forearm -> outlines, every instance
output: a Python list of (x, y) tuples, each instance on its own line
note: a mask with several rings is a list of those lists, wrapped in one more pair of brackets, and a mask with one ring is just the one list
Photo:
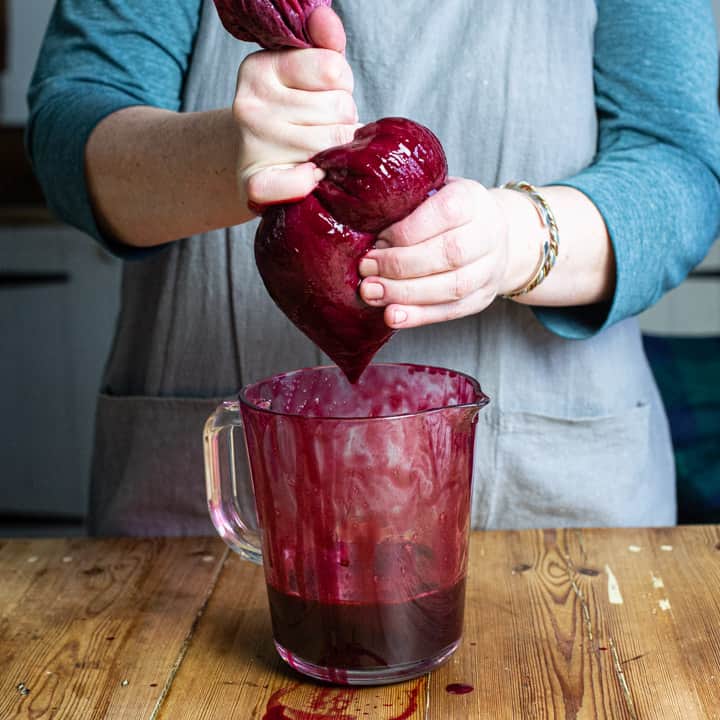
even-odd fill
[(237, 181), (238, 134), (230, 109), (192, 113), (177, 113), (144, 106), (124, 109), (109, 116), (98, 125), (89, 138), (85, 156), (87, 180), (94, 211), (101, 229), (115, 240), (132, 246), (149, 247), (214, 229), (239, 224), (253, 217)]
[[(551, 185), (540, 190), (554, 213), (558, 226), (560, 242), (556, 263), (546, 279), (530, 293), (513, 298), (519, 303), (542, 306), (579, 306), (611, 300), (615, 285), (615, 257), (602, 215), (588, 197), (573, 188)], [(509, 293), (526, 285), (538, 265), (542, 246), (549, 232), (541, 223), (540, 217), (534, 205), (524, 193), (505, 189), (497, 189), (491, 191), (504, 213), (508, 229), (508, 267), (502, 292)]]

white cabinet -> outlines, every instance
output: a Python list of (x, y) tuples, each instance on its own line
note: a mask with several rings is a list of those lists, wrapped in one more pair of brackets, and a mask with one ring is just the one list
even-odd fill
[(60, 225), (28, 228), (0, 228), (0, 515), (82, 517), (86, 507), (95, 401), (117, 314), (121, 263), (100, 249), (93, 241), (76, 231)]

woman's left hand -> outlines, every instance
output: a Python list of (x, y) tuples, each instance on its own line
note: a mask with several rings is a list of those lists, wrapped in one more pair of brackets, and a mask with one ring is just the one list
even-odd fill
[(364, 279), (360, 288), (361, 299), (373, 307), (385, 307), (385, 323), (392, 328), (407, 328), (456, 319), (482, 311), (500, 294), (512, 291), (506, 285), (508, 270), (508, 224), (502, 209), (493, 193), (477, 182), (465, 179), (451, 179), (448, 184), (426, 200), (409, 216), (386, 229), (379, 236), (379, 243), (360, 261), (359, 270)]

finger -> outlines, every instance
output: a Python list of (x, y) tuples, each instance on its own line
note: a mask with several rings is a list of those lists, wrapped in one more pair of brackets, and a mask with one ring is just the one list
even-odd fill
[(291, 167), (283, 167), (277, 166), (262, 169), (249, 176), (246, 180), (246, 190), (249, 204), (255, 208), (277, 203), (294, 201), (302, 199), (312, 192), (324, 173), (312, 163), (306, 163)]
[(299, 153), (304, 153), (306, 158), (329, 148), (348, 143), (353, 139), (355, 132), (362, 125), (352, 124), (336, 124), (334, 125), (323, 125), (309, 126), (289, 125), (285, 127), (285, 140), (287, 144), (297, 149)]
[(351, 93), (344, 91), (332, 91), (312, 92), (290, 89), (285, 91), (283, 99), (286, 109), (286, 118), (288, 122), (299, 125), (357, 124), (358, 119), (358, 111)]
[(276, 77), (283, 86), (300, 90), (316, 91), (327, 90), (343, 90), (352, 93), (354, 85), (352, 70), (343, 56), (334, 51), (323, 49), (304, 49), (276, 52), (271, 55)]
[(394, 246), (409, 246), (462, 226), (470, 222), (474, 216), (479, 198), (476, 196), (482, 185), (464, 180), (456, 180), (450, 182), (426, 200), (408, 216), (380, 233), (380, 237)]
[(490, 305), (494, 298), (492, 294), (481, 290), (462, 300), (450, 303), (422, 306), (412, 306), (391, 305), (386, 308), (384, 317), (386, 325), (395, 329), (405, 329), (454, 320), (479, 313)]
[(314, 45), (320, 48), (324, 48), (335, 51), (340, 53), (344, 52), (346, 45), (346, 35), (342, 22), (335, 12), (328, 7), (324, 6), (320, 6), (313, 11), (307, 20), (307, 30)]
[(360, 291), (362, 299), (371, 306), (383, 306), (395, 303), (403, 305), (427, 305), (458, 301), (470, 295), (484, 285), (486, 279), (484, 269), (480, 263), (474, 263), (455, 271), (407, 280), (395, 280), (371, 276), (361, 282)]
[(418, 278), (459, 269), (479, 259), (483, 254), (484, 248), (481, 240), (468, 231), (468, 225), (447, 232), (416, 245), (392, 247), (385, 249), (373, 249), (364, 257), (359, 266), (360, 275), (364, 277), (375, 275), (390, 279), (403, 279)]

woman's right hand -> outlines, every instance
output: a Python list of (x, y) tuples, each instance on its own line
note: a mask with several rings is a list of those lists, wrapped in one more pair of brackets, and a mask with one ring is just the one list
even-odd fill
[(241, 191), (252, 205), (271, 204), (304, 197), (310, 193), (322, 177), (322, 172), (307, 160), (315, 154), (330, 147), (349, 142), (358, 126), (357, 110), (353, 97), (353, 77), (351, 69), (343, 54), (346, 40), (342, 23), (336, 14), (327, 7), (320, 7), (309, 18), (307, 26), (316, 48), (257, 52), (248, 56), (240, 67), (233, 109), (233, 115), (240, 137), (238, 176)]

